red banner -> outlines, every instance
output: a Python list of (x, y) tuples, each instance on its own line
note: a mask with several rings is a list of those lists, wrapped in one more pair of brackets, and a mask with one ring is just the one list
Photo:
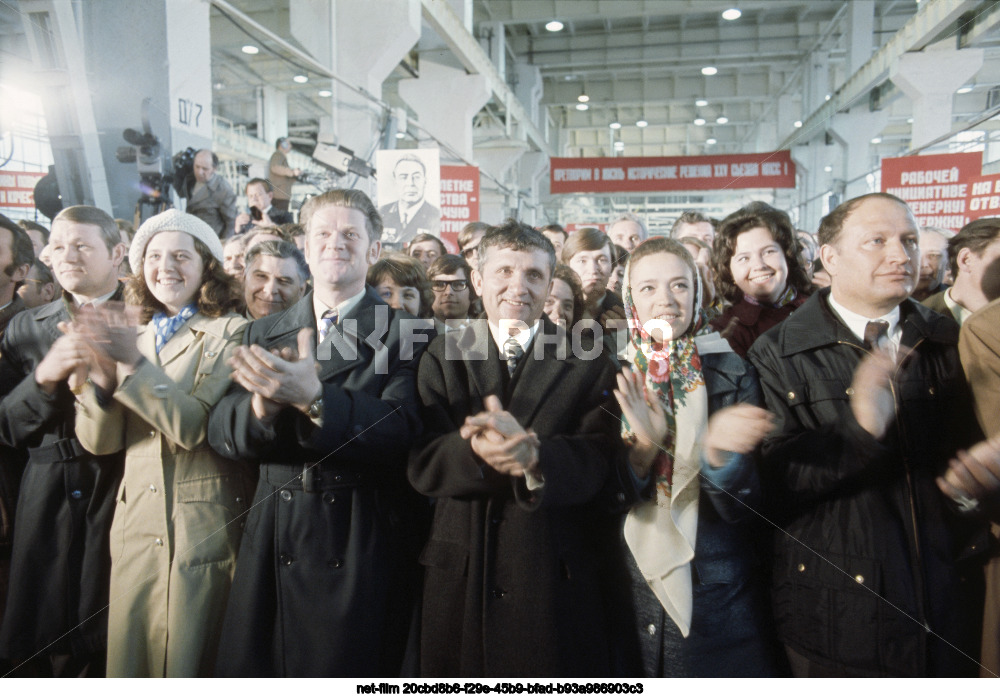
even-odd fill
[(995, 174), (972, 179), (969, 184), (969, 195), (967, 203), (967, 209), (969, 220), (976, 220), (980, 218), (1000, 216), (1000, 174)]
[(678, 157), (555, 158), (551, 158), (550, 179), (550, 193), (581, 193), (706, 190), (761, 188), (793, 188), (795, 184), (795, 166), (791, 159), (790, 150), (767, 153)]
[(463, 227), (468, 223), (479, 220), (480, 204), (480, 179), (479, 168), (472, 166), (456, 166), (442, 165), (440, 168), (441, 236), (450, 252), (458, 253), (457, 238)]
[(35, 185), (47, 173), (32, 172), (0, 171), (0, 207), (9, 207), (34, 209), (35, 205), (33, 197), (33, 192)]
[(972, 181), (981, 175), (982, 152), (923, 155), (882, 159), (882, 191), (896, 195), (908, 203), (914, 213), (919, 226), (940, 227), (957, 231), (969, 222), (968, 203)]

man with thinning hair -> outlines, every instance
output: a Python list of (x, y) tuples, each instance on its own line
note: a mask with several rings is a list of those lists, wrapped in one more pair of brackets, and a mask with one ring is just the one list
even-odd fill
[(962, 518), (934, 482), (959, 449), (969, 447), (980, 438), (957, 351), (958, 325), (910, 299), (917, 277), (920, 254), (916, 221), (905, 201), (880, 192), (845, 201), (821, 221), (819, 232), (820, 255), (833, 284), (813, 295), (787, 319), (758, 338), (747, 355), (759, 373), (767, 406), (776, 416), (776, 431), (763, 442), (762, 478), (771, 500), (771, 517), (782, 528), (775, 533), (771, 591), (778, 632), (796, 676), (975, 676), (982, 607), (982, 554), (986, 552), (984, 522)]
[[(421, 557), (426, 573), (422, 617), (421, 670), (422, 676), (612, 676), (615, 643), (609, 636), (610, 615), (599, 575), (616, 559), (607, 544), (616, 540), (616, 519), (610, 519), (597, 503), (622, 447), (618, 414), (610, 397), (615, 383), (615, 367), (605, 352), (586, 358), (571, 355), (567, 338), (543, 313), (555, 264), (554, 247), (539, 233), (513, 219), (489, 231), (480, 242), (479, 266), (472, 270), (473, 285), (482, 298), (487, 319), (433, 341), (420, 364), (419, 390), (426, 432), (410, 457), (409, 477), (416, 490), (436, 500), (433, 528)], [(478, 352), (449, 357), (449, 347), (484, 347), (486, 359)]]
[(217, 671), (221, 676), (400, 676), (419, 583), (415, 542), (421, 535), (419, 504), (405, 482), (405, 455), (421, 427), (416, 414), (416, 368), (423, 343), (405, 347), (401, 314), (385, 304), (365, 281), (368, 267), (379, 259), (382, 219), (367, 196), (359, 190), (330, 190), (307, 201), (300, 214), (306, 233), (306, 256), (314, 281), (313, 290), (289, 308), (252, 322), (233, 360), (234, 386), (210, 413), (208, 443), (226, 458), (245, 460), (259, 467), (258, 488), (248, 518), (222, 633)]
[(61, 331), (82, 305), (96, 305), (123, 297), (116, 273), (126, 251), (113, 217), (91, 206), (74, 206), (61, 210), (53, 221), (49, 245), (54, 273), (64, 290), (61, 299), (17, 315), (9, 325), (0, 348), (0, 445), (27, 451), (28, 459), (18, 499), (11, 564), (11, 583), (0, 633), (0, 655), (15, 664), (15, 676), (103, 676), (106, 645), (110, 563), (110, 527), (123, 466), (123, 454), (95, 457), (84, 451), (75, 435), (75, 390), (82, 389), (81, 371), (85, 371), (91, 354), (79, 335)]

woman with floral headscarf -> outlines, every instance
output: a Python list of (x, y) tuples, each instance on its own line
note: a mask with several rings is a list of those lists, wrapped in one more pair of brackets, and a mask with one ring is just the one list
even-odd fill
[(644, 495), (627, 513), (623, 533), (632, 583), (632, 593), (643, 672), (648, 676), (769, 676), (775, 673), (767, 606), (754, 557), (756, 517), (753, 510), (760, 497), (754, 450), (772, 427), (771, 415), (759, 407), (761, 395), (755, 370), (732, 352), (727, 343), (707, 327), (696, 266), (689, 252), (678, 241), (656, 237), (641, 244), (631, 255), (623, 287), (626, 316), (630, 325), (630, 355), (634, 369), (623, 369), (615, 393), (623, 412), (623, 437), (628, 447), (628, 461), (638, 489)]

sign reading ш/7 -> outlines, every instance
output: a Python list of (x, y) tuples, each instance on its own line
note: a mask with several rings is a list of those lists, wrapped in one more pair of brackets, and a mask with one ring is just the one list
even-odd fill
[(767, 153), (674, 157), (551, 158), (550, 187), (552, 193), (582, 193), (707, 190), (761, 188), (795, 188), (795, 166), (791, 159), (789, 150)]

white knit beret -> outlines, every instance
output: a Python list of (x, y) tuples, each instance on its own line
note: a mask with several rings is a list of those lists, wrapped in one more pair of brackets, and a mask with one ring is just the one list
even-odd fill
[(132, 269), (138, 271), (142, 269), (143, 258), (146, 246), (151, 238), (158, 233), (166, 231), (184, 232), (203, 243), (221, 264), (224, 260), (223, 246), (217, 234), (207, 223), (193, 215), (174, 209), (167, 210), (148, 219), (140, 226), (133, 239), (129, 252), (129, 262)]

